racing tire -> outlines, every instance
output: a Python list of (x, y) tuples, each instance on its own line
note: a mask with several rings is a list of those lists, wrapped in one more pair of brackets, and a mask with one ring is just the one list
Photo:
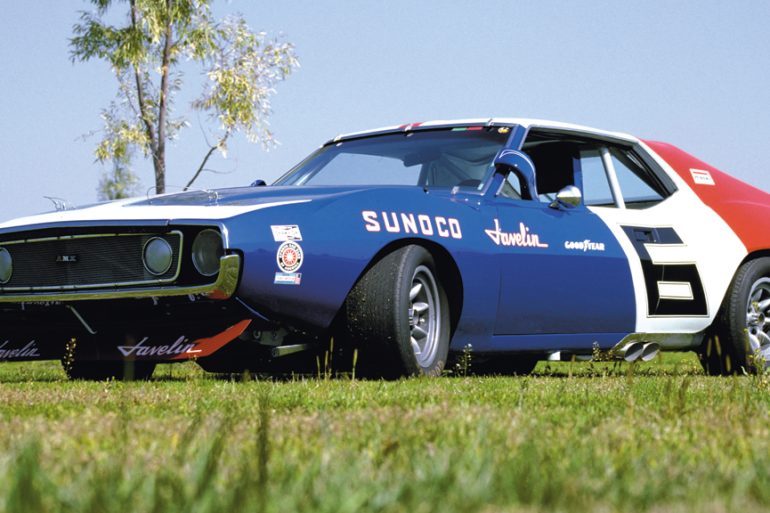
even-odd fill
[(422, 246), (409, 245), (388, 254), (372, 266), (355, 285), (347, 297), (343, 311), (343, 338), (348, 348), (357, 350), (355, 369), (356, 375), (367, 377), (393, 379), (403, 376), (440, 376), (446, 364), (450, 338), (450, 310), (447, 295), (442, 285), (433, 256)]
[(113, 380), (123, 381), (146, 380), (150, 379), (156, 366), (156, 362), (136, 361), (129, 362), (117, 361), (82, 361), (76, 360), (71, 362), (67, 362), (63, 360), (62, 364), (65, 372), (70, 379), (75, 380), (100, 381)]
[(708, 332), (698, 352), (704, 371), (710, 375), (727, 375), (744, 372), (753, 373), (764, 371), (770, 361), (770, 258), (764, 257), (745, 262), (738, 270), (731, 284), (719, 313), (712, 327)]
[(471, 361), (471, 373), (477, 375), (489, 375), (512, 376), (516, 375), (520, 376), (529, 375), (535, 368), (540, 358), (537, 355), (505, 354), (484, 356), (479, 362)]

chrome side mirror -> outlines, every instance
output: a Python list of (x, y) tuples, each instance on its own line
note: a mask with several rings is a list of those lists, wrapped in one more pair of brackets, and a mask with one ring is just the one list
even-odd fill
[(582, 203), (582, 194), (578, 187), (572, 185), (568, 185), (560, 190), (557, 194), (555, 199), (549, 206), (553, 208), (569, 209), (577, 207)]

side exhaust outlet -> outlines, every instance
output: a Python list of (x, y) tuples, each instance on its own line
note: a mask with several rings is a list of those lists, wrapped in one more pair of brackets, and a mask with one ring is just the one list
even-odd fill
[(627, 362), (631, 362), (635, 361), (641, 357), (643, 357), (644, 349), (645, 345), (640, 342), (630, 342), (619, 349), (618, 353), (621, 358)]
[(647, 362), (653, 360), (658, 354), (660, 350), (660, 345), (654, 342), (644, 344), (642, 349), (641, 356), (641, 360)]

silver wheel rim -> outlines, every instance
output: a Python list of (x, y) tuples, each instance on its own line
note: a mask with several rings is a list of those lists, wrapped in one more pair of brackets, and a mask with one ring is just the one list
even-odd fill
[(412, 277), (409, 295), (410, 302), (409, 315), (410, 339), (412, 349), (417, 363), (424, 368), (432, 365), (439, 346), (439, 328), (441, 324), (441, 315), (438, 288), (432, 273), (427, 267), (421, 265), (416, 268)]
[(749, 357), (762, 358), (762, 362), (756, 361), (756, 366), (766, 366), (770, 359), (770, 278), (761, 278), (753, 284), (748, 297), (746, 322), (748, 337), (749, 348), (750, 352)]

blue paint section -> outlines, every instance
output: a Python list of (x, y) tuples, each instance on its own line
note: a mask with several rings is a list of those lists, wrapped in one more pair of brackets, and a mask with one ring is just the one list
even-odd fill
[(499, 219), (494, 228), (493, 235), (503, 238), (507, 232), (508, 238), (495, 245), (491, 236), (488, 245), (497, 252), (501, 271), (501, 291), (494, 334), (503, 335), (548, 333), (630, 332), (634, 330), (636, 312), (632, 278), (625, 254), (613, 235), (600, 218), (585, 208), (563, 210), (550, 208), (546, 203), (500, 199), (499, 204)]
[[(325, 187), (314, 188), (315, 195), (310, 202), (260, 210), (226, 221), (230, 247), (244, 255), (244, 268), (239, 294), (240, 299), (269, 318), (314, 331), (328, 329), (350, 290), (375, 256), (384, 248), (392, 244), (419, 243), (441, 247), (452, 256), (461, 273), (464, 305), (456, 333), (457, 340), (490, 336), (497, 299), (497, 277), (495, 258), (483, 244), (484, 228), (497, 214), (494, 208), (483, 205), (479, 194), (453, 194), (448, 190), (432, 190), (425, 192), (422, 188), (394, 186), (355, 190)], [(283, 272), (277, 267), (276, 254), (281, 243), (273, 239), (272, 225), (298, 225), (302, 238), (298, 243), (304, 254), (299, 285), (289, 286), (276, 282), (276, 273)], [(309, 188), (298, 187), (303, 193)]]

